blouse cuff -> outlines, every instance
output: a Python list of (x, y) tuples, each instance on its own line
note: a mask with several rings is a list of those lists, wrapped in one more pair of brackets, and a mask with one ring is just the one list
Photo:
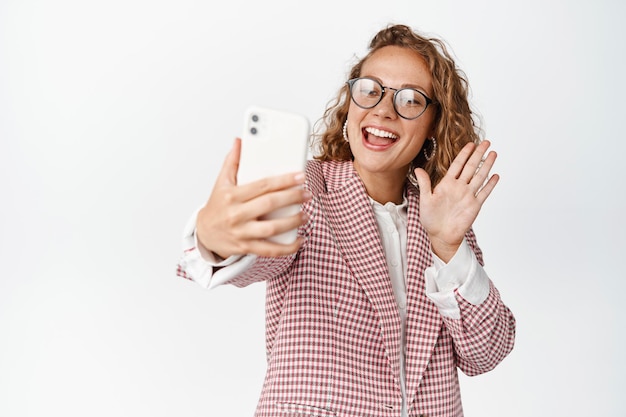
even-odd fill
[(447, 264), (433, 253), (433, 265), (425, 270), (426, 286), (426, 293), (438, 308), (443, 316), (455, 319), (460, 319), (460, 309), (455, 295), (455, 291), (471, 304), (478, 305), (485, 301), (489, 293), (490, 284), (488, 276), (478, 261), (474, 253), (464, 239), (456, 253)]
[[(210, 289), (227, 282), (232, 278), (246, 269), (256, 258), (256, 256), (250, 255), (245, 256), (241, 255), (234, 255), (224, 259), (211, 252), (204, 249), (199, 243), (197, 239), (195, 226), (198, 210), (191, 217), (185, 227), (183, 237), (183, 246), (184, 254), (179, 264), (190, 278), (204, 288)], [(230, 265), (234, 266), (231, 268), (222, 268)], [(243, 258), (247, 262), (238, 262)]]

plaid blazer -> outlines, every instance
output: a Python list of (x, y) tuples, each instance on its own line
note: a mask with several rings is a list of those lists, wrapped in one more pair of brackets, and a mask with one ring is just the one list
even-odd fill
[[(307, 187), (315, 197), (303, 206), (310, 220), (298, 230), (307, 239), (299, 251), (291, 256), (275, 258), (258, 258), (249, 270), (228, 283), (245, 286), (258, 281), (266, 281), (266, 331), (267, 371), (255, 417), (400, 417), (402, 398), (400, 384), (401, 323), (375, 218), (364, 187), (351, 162), (328, 162), (310, 161), (307, 166)], [(514, 342), (515, 320), (491, 283), (489, 297), (480, 305), (472, 305), (456, 294), (461, 312), (461, 320), (443, 317), (425, 293), (424, 270), (433, 264), (429, 239), (419, 220), (419, 195), (416, 187), (407, 187), (408, 211), (407, 261), (406, 382), (409, 416), (456, 417), (463, 415), (457, 372), (457, 367), (470, 376), (491, 370), (511, 351)], [(482, 265), (482, 256), (473, 232), (469, 230), (466, 239)]]

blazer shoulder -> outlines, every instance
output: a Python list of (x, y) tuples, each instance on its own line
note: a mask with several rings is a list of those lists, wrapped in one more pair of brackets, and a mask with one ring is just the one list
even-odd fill
[(306, 167), (307, 185), (310, 191), (315, 194), (320, 194), (329, 192), (341, 187), (348, 180), (356, 175), (353, 166), (352, 161), (330, 161), (308, 160)]
[(323, 167), (323, 162), (316, 160), (308, 160), (306, 166), (305, 172), (306, 178), (306, 186), (310, 192), (316, 195), (326, 192), (326, 184), (324, 176)]

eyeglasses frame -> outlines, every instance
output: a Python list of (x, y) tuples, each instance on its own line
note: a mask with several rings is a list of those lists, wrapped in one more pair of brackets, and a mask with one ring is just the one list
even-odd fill
[[(430, 98), (423, 92), (414, 88), (408, 87), (398, 89), (390, 87), (384, 86), (377, 80), (369, 77), (358, 77), (349, 80), (346, 82), (348, 85), (351, 99), (354, 104), (363, 109), (370, 109), (376, 107), (382, 100), (387, 90), (392, 90), (394, 93), (392, 99), (393, 108), (397, 115), (406, 120), (415, 120), (425, 113), (429, 105), (437, 103)], [(398, 92), (403, 90), (412, 90), (420, 94), (425, 98), (426, 104), (422, 112), (418, 115), (412, 118), (406, 117), (399, 113), (396, 106), (396, 99)], [(354, 100), (352, 90), (354, 84), (360, 79), (366, 79), (374, 82), (381, 87), (381, 94), (378, 101), (371, 106), (367, 107), (361, 105)]]

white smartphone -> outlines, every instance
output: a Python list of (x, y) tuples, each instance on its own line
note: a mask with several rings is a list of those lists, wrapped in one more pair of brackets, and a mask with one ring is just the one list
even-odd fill
[[(244, 184), (267, 177), (304, 170), (307, 158), (310, 129), (309, 119), (300, 114), (257, 106), (252, 106), (245, 111), (244, 126), (242, 137), (241, 155), (237, 179), (239, 185)], [(299, 213), (300, 205), (293, 205), (276, 210), (263, 218), (270, 219), (284, 217)], [(274, 236), (268, 240), (283, 244), (292, 243), (297, 237), (297, 229)]]

